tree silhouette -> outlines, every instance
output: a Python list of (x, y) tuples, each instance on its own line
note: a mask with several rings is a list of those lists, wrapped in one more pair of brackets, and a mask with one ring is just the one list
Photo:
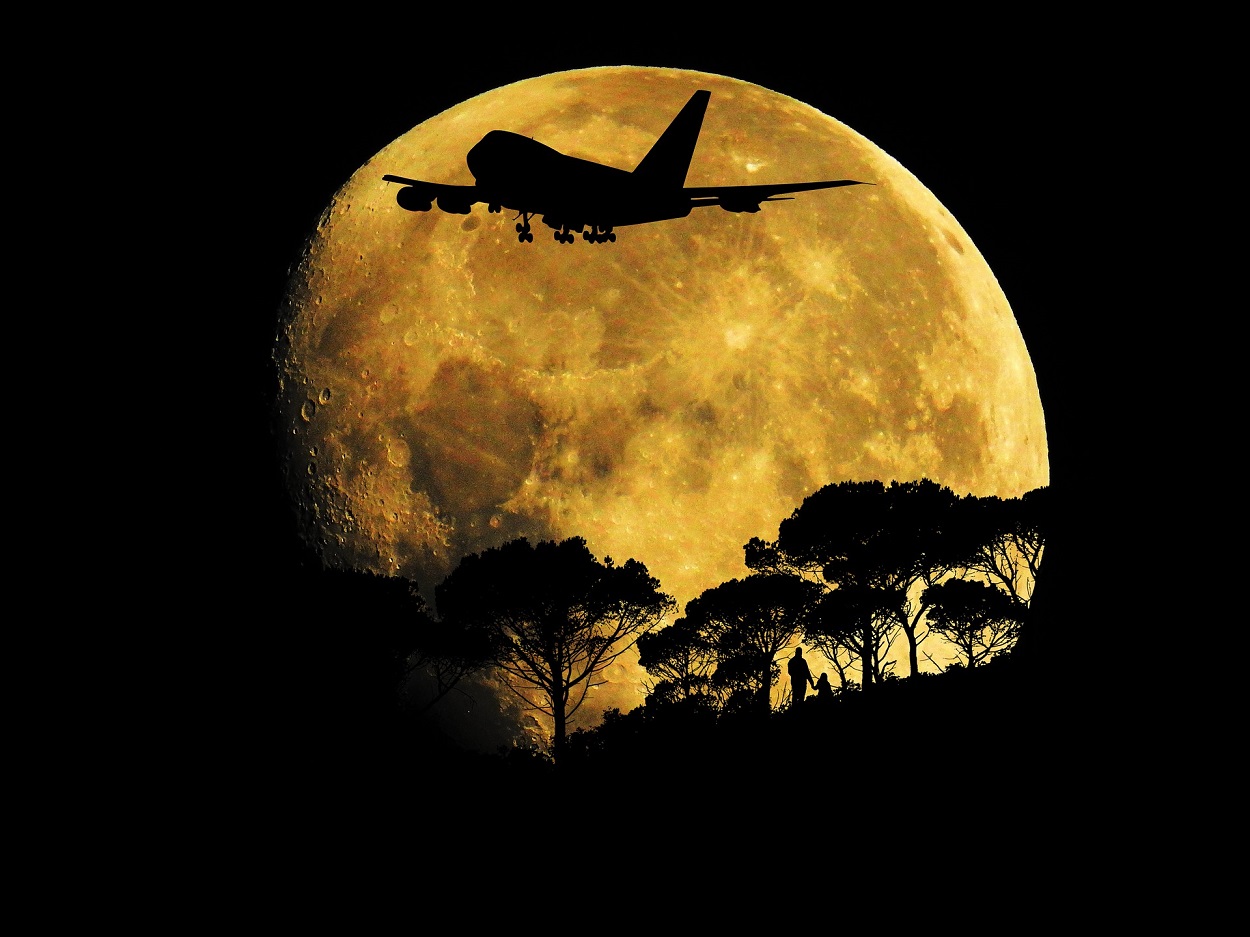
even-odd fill
[(771, 690), (781, 674), (776, 656), (790, 646), (822, 594), (819, 585), (787, 573), (765, 573), (728, 581), (707, 590), (686, 604), (685, 616), (670, 626), (653, 632), (639, 640), (640, 664), (659, 681), (651, 687), (650, 698), (660, 703), (712, 692), (722, 709), (767, 713), (771, 706)]
[(975, 667), (996, 654), (1008, 649), (1015, 643), (1024, 612), (1024, 606), (1003, 590), (980, 581), (951, 579), (926, 589), (925, 599), (929, 606), (930, 627), (941, 634), (963, 653), (967, 668)]
[(705, 633), (713, 636), (717, 666), (711, 681), (725, 700), (736, 692), (745, 702), (745, 708), (767, 714), (771, 703), (771, 690), (781, 675), (777, 655), (792, 646), (809, 613), (821, 596), (820, 587), (797, 576), (781, 573), (765, 573), (729, 581), (706, 591), (687, 605), (686, 616), (702, 622)]
[[(330, 568), (323, 570), (311, 580), (303, 597), (311, 615), (340, 626), (335, 631), (335, 643), (329, 653), (337, 660), (341, 674), (359, 673), (389, 709), (395, 705), (398, 691), (411, 670), (412, 654), (423, 642), (431, 641), (435, 625), (417, 588), (410, 580), (367, 571)], [(352, 627), (341, 627), (344, 622), (350, 622)], [(349, 682), (352, 678), (344, 676), (342, 681)]]
[(640, 635), (638, 639), (639, 663), (656, 681), (648, 686), (649, 696), (659, 701), (670, 702), (706, 695), (710, 688), (710, 677), (716, 662), (714, 645), (699, 618), (681, 617), (669, 626)]
[(859, 661), (864, 687), (880, 683), (892, 675), (893, 662), (886, 658), (899, 631), (898, 622), (903, 603), (897, 592), (869, 587), (845, 585), (825, 593), (806, 623), (805, 634), (808, 642), (832, 662), (842, 681), (846, 686), (846, 668), (840, 663), (843, 651)]
[(337, 719), (355, 718), (379, 731), (399, 717), (422, 715), (445, 697), (462, 679), (484, 668), (494, 657), (485, 636), (433, 618), (415, 583), (407, 578), (360, 570), (327, 568), (310, 575), (301, 596), (308, 617), (331, 625), (332, 644), (324, 652), (339, 674), (327, 693), (336, 698)]
[(413, 587), (413, 599), (425, 624), (415, 635), (407, 660), (406, 673), (422, 672), (430, 677), (434, 684), (432, 695), (419, 707), (418, 712), (424, 712), (439, 702), (466, 677), (483, 669), (494, 660), (495, 652), (492, 636), (482, 629), (470, 627), (458, 620), (436, 621), (430, 617), (423, 600)]
[[(777, 542), (769, 544), (755, 538), (745, 546), (747, 566), (754, 569), (783, 569), (818, 578), (830, 589), (846, 589), (856, 594), (840, 611), (853, 614), (861, 632), (854, 645), (858, 647), (865, 690), (883, 673), (872, 658), (891, 642), (894, 629), (902, 630), (908, 642), (910, 674), (919, 674), (919, 645), (925, 639), (923, 589), (951, 573), (970, 550), (953, 510), (959, 498), (950, 490), (927, 479), (884, 486), (880, 481), (848, 482), (825, 486), (806, 498), (796, 511), (780, 524)], [(835, 634), (849, 636), (841, 621), (827, 621), (819, 631), (826, 639)], [(841, 646), (850, 647), (852, 642), (840, 641)]]
[(986, 580), (997, 584), (1023, 606), (1029, 604), (1040, 567), (1046, 539), (1047, 518), (1051, 503), (1049, 487), (1040, 487), (1026, 493), (1020, 498), (1006, 500), (993, 497), (961, 499), (959, 513), (976, 533), (969, 541), (970, 549), (965, 559), (966, 567), (982, 574)]
[(632, 559), (617, 567), (609, 556), (601, 564), (587, 549), (584, 539), (576, 537), (561, 542), (545, 541), (532, 546), (525, 537), (465, 558), (434, 591), (439, 616), (464, 630), (488, 636), (495, 663), (508, 686), (529, 706), (551, 717), (554, 723), (553, 754), (558, 764), (565, 747), (568, 719), (580, 708), (598, 675), (675, 607), (672, 599), (663, 593), (642, 563)]

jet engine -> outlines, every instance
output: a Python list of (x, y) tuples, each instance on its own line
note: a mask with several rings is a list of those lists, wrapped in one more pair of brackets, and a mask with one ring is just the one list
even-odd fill
[(745, 212), (754, 213), (760, 211), (759, 199), (734, 199), (730, 197), (721, 196), (720, 201), (720, 206), (727, 211), (737, 213)]
[(399, 190), (395, 197), (398, 205), (408, 211), (419, 212), (429, 211), (432, 207), (432, 200), (417, 187), (408, 186)]
[(437, 201), (438, 207), (444, 212), (456, 214), (469, 214), (471, 211), (471, 202), (466, 199), (450, 194), (446, 193), (438, 196)]

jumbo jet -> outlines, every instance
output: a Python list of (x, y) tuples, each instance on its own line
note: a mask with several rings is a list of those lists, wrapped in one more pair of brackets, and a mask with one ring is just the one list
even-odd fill
[(577, 231), (590, 243), (616, 242), (615, 228), (687, 217), (694, 208), (717, 206), (729, 212), (759, 212), (761, 203), (788, 199), (787, 193), (870, 183), (846, 180), (750, 185), (688, 187), (684, 185), (710, 96), (710, 90), (697, 90), (632, 172), (562, 154), (529, 137), (503, 130), (489, 131), (467, 154), (466, 163), (475, 180), (475, 185), (442, 184), (386, 174), (384, 181), (404, 184), (395, 197), (400, 207), (413, 212), (429, 211), (435, 202), (444, 213), (469, 214), (474, 203), (485, 202), (491, 214), (506, 209), (516, 212), (518, 241), (532, 242), (531, 218), (541, 215), (543, 223), (554, 229), (556, 242), (573, 243)]

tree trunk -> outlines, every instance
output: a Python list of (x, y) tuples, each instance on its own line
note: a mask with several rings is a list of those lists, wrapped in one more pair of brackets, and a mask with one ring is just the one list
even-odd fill
[(862, 664), (862, 671), (863, 691), (868, 692), (873, 681), (873, 669), (874, 665), (873, 656), (872, 624), (868, 621), (864, 626), (862, 639), (863, 643)]
[(566, 695), (562, 690), (553, 695), (552, 706), (554, 725), (553, 757), (557, 765), (561, 762), (566, 742)]

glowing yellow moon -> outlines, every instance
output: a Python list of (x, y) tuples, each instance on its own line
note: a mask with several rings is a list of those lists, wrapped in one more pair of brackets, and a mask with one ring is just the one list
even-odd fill
[[(804, 103), (732, 78), (680, 70), (614, 67), (563, 72), (523, 81), (474, 97), (410, 130), (360, 168), (332, 199), (290, 284), (276, 355), (281, 370), (280, 417), (289, 431), (287, 470), (307, 535), (332, 563), (410, 576), (428, 596), (462, 556), (525, 534), (533, 540), (582, 535), (595, 555), (640, 559), (682, 605), (705, 589), (745, 573), (742, 546), (753, 535), (768, 539), (805, 496), (828, 482), (931, 478), (962, 494), (1014, 496), (1048, 483), (1046, 433), (1034, 370), (1013, 314), (991, 270), (958, 223), (914, 176), (866, 138)], [(447, 183), (473, 183), (463, 157), (492, 128), (522, 133), (571, 155), (632, 169), (694, 90), (712, 91), (688, 186), (854, 178), (877, 184), (797, 194), (751, 215), (698, 208), (686, 219), (619, 229), (616, 244), (558, 243), (537, 223), (534, 244), (518, 244), (511, 214), (408, 213), (397, 206), (385, 172)], [(630, 709), (642, 700), (639, 670), (617, 668), (595, 707)]]

